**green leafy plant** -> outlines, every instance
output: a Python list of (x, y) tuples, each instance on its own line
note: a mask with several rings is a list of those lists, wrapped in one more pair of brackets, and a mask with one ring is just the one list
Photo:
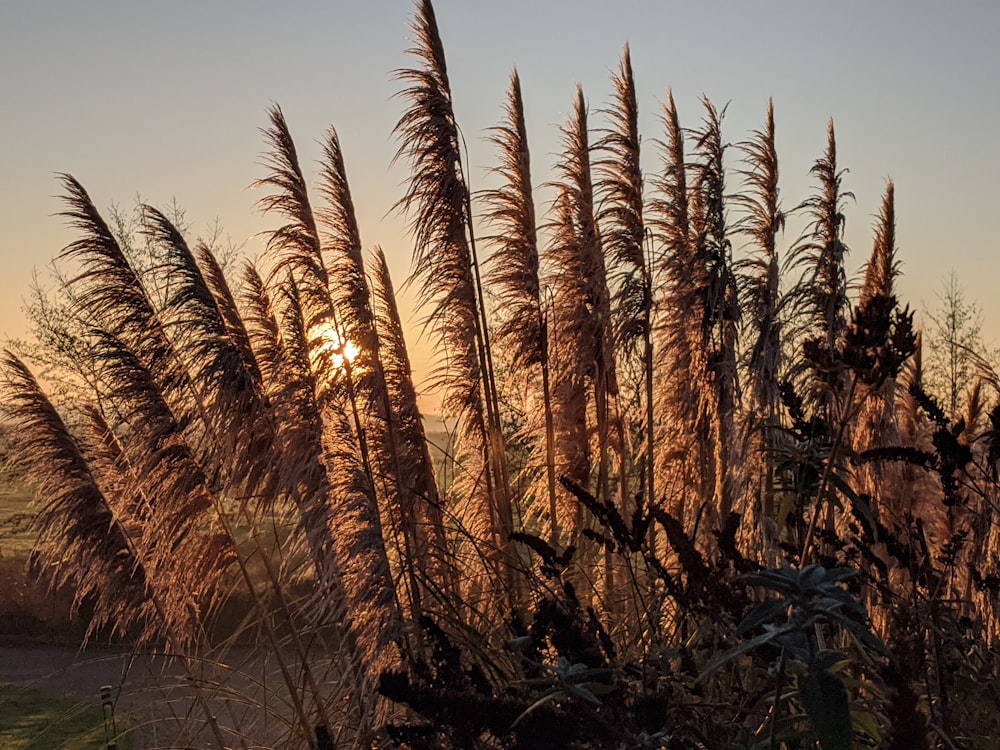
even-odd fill
[(789, 672), (795, 674), (799, 700), (809, 717), (823, 750), (845, 750), (850, 747), (853, 734), (850, 704), (844, 682), (834, 669), (847, 658), (843, 650), (825, 648), (820, 644), (823, 631), (829, 639), (841, 632), (855, 639), (874, 654), (889, 656), (888, 647), (866, 626), (867, 614), (864, 607), (842, 584), (858, 574), (851, 568), (825, 569), (822, 565), (814, 564), (798, 570), (787, 567), (738, 576), (734, 582), (757, 587), (779, 595), (759, 603), (739, 624), (736, 632), (745, 637), (759, 630), (763, 632), (748, 638), (734, 648), (720, 655), (708, 665), (699, 679), (704, 679), (714, 671), (739, 656), (768, 645), (779, 650), (777, 678), (771, 721), (773, 746), (785, 680)]

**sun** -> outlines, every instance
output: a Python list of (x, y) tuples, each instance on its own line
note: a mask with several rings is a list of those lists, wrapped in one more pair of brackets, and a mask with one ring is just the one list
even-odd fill
[(311, 338), (313, 343), (313, 357), (316, 362), (325, 361), (337, 372), (345, 369), (354, 362), (360, 352), (359, 346), (350, 340), (342, 340), (340, 334), (331, 323), (323, 323), (314, 327)]

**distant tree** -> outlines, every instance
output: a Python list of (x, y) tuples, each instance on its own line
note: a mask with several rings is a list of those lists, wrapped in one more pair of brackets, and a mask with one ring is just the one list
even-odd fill
[(964, 396), (975, 384), (980, 363), (995, 359), (992, 352), (987, 350), (982, 339), (982, 314), (978, 303), (967, 298), (965, 289), (960, 285), (956, 272), (952, 271), (943, 281), (937, 296), (938, 306), (933, 310), (925, 310), (926, 324), (924, 343), (924, 384), (927, 391), (938, 398), (951, 415), (956, 415), (964, 403)]
[[(6, 342), (9, 347), (39, 372), (49, 393), (56, 402), (71, 404), (83, 394), (97, 392), (97, 378), (92, 343), (94, 321), (83, 314), (71, 289), (74, 273), (55, 262), (42, 269), (35, 268), (27, 296), (22, 301), (22, 311), (27, 322), (27, 336)], [(108, 210), (109, 228), (129, 260), (144, 279), (152, 282), (163, 261), (156, 244), (149, 241), (144, 229), (146, 222), (141, 196), (137, 196), (131, 209), (114, 204)], [(216, 219), (197, 236), (194, 246), (210, 248), (222, 270), (229, 271), (243, 254), (242, 246), (232, 242)], [(193, 230), (183, 209), (172, 201), (159, 210), (185, 235)], [(159, 299), (165, 297), (168, 288), (149, 288)]]

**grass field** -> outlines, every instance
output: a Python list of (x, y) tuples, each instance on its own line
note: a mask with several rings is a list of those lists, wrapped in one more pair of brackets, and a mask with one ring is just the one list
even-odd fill
[(31, 548), (34, 537), (31, 528), (31, 521), (34, 515), (30, 495), (24, 488), (5, 480), (0, 482), (0, 557), (23, 557)]
[[(29, 491), (3, 476), (0, 480), (0, 579), (4, 582), (0, 589), (0, 638), (36, 641), (79, 639), (83, 631), (80, 622), (71, 616), (72, 591), (67, 590), (51, 591), (49, 580), (30, 570), (26, 561), (36, 539), (32, 524), (35, 511)], [(0, 750), (5, 750), (10, 746), (0, 743)], [(0, 732), (5, 728), (0, 723)]]
[(455, 467), (452, 453), (454, 449), (452, 436), (444, 427), (440, 420), (425, 420), (426, 437), (437, 480), (442, 488), (447, 488), (454, 478)]
[[(76, 703), (70, 700), (58, 698), (39, 690), (0, 683), (0, 750), (91, 750), (107, 746), (102, 710), (99, 705)], [(117, 746), (121, 750), (130, 747), (130, 743), (120, 739)]]

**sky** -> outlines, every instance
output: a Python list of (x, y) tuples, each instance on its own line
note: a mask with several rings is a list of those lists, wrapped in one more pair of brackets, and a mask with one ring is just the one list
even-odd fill
[[(645, 147), (662, 134), (656, 117), (667, 87), (672, 87), (683, 126), (698, 126), (702, 94), (726, 109), (724, 136), (736, 143), (762, 124), (768, 98), (774, 100), (784, 205), (790, 209), (809, 195), (809, 168), (824, 150), (828, 118), (834, 117), (845, 188), (856, 196), (846, 215), (851, 272), (861, 268), (871, 247), (872, 227), (888, 177), (895, 181), (902, 296), (914, 307), (934, 309), (943, 278), (954, 270), (968, 298), (981, 305), (987, 338), (1000, 338), (1000, 245), (994, 223), (1000, 204), (1000, 46), (1000, 3), (990, 0), (949, 3), (914, 0), (826, 3), (767, 0), (720, 2), (557, 0), (436, 0), (435, 7), (449, 67), (456, 111), (468, 145), (473, 188), (487, 187), (494, 156), (484, 135), (498, 121), (510, 70), (517, 65), (523, 86), (535, 183), (549, 179), (559, 146), (557, 128), (569, 112), (577, 82), (583, 85), (595, 127), (612, 92), (609, 77), (628, 41), (637, 83)], [(409, 65), (409, 0), (241, 1), (5, 0), (0, 18), (0, 338), (24, 336), (23, 303), (35, 268), (41, 272), (74, 236), (59, 216), (57, 172), (69, 172), (82, 182), (98, 207), (178, 204), (195, 236), (206, 236), (215, 228), (252, 258), (264, 248), (262, 233), (276, 224), (254, 209), (260, 195), (248, 185), (267, 174), (261, 163), (267, 106), (281, 104), (306, 170), (314, 176), (321, 135), (332, 125), (340, 134), (365, 246), (382, 245), (398, 287), (409, 272), (410, 245), (404, 220), (391, 210), (403, 191), (405, 164), (390, 165), (397, 146), (390, 133), (402, 110), (392, 71)], [(418, 376), (430, 368), (430, 345), (417, 338), (419, 315), (413, 291), (401, 295)], [(656, 153), (647, 146), (643, 160), (647, 174), (657, 168)]]

